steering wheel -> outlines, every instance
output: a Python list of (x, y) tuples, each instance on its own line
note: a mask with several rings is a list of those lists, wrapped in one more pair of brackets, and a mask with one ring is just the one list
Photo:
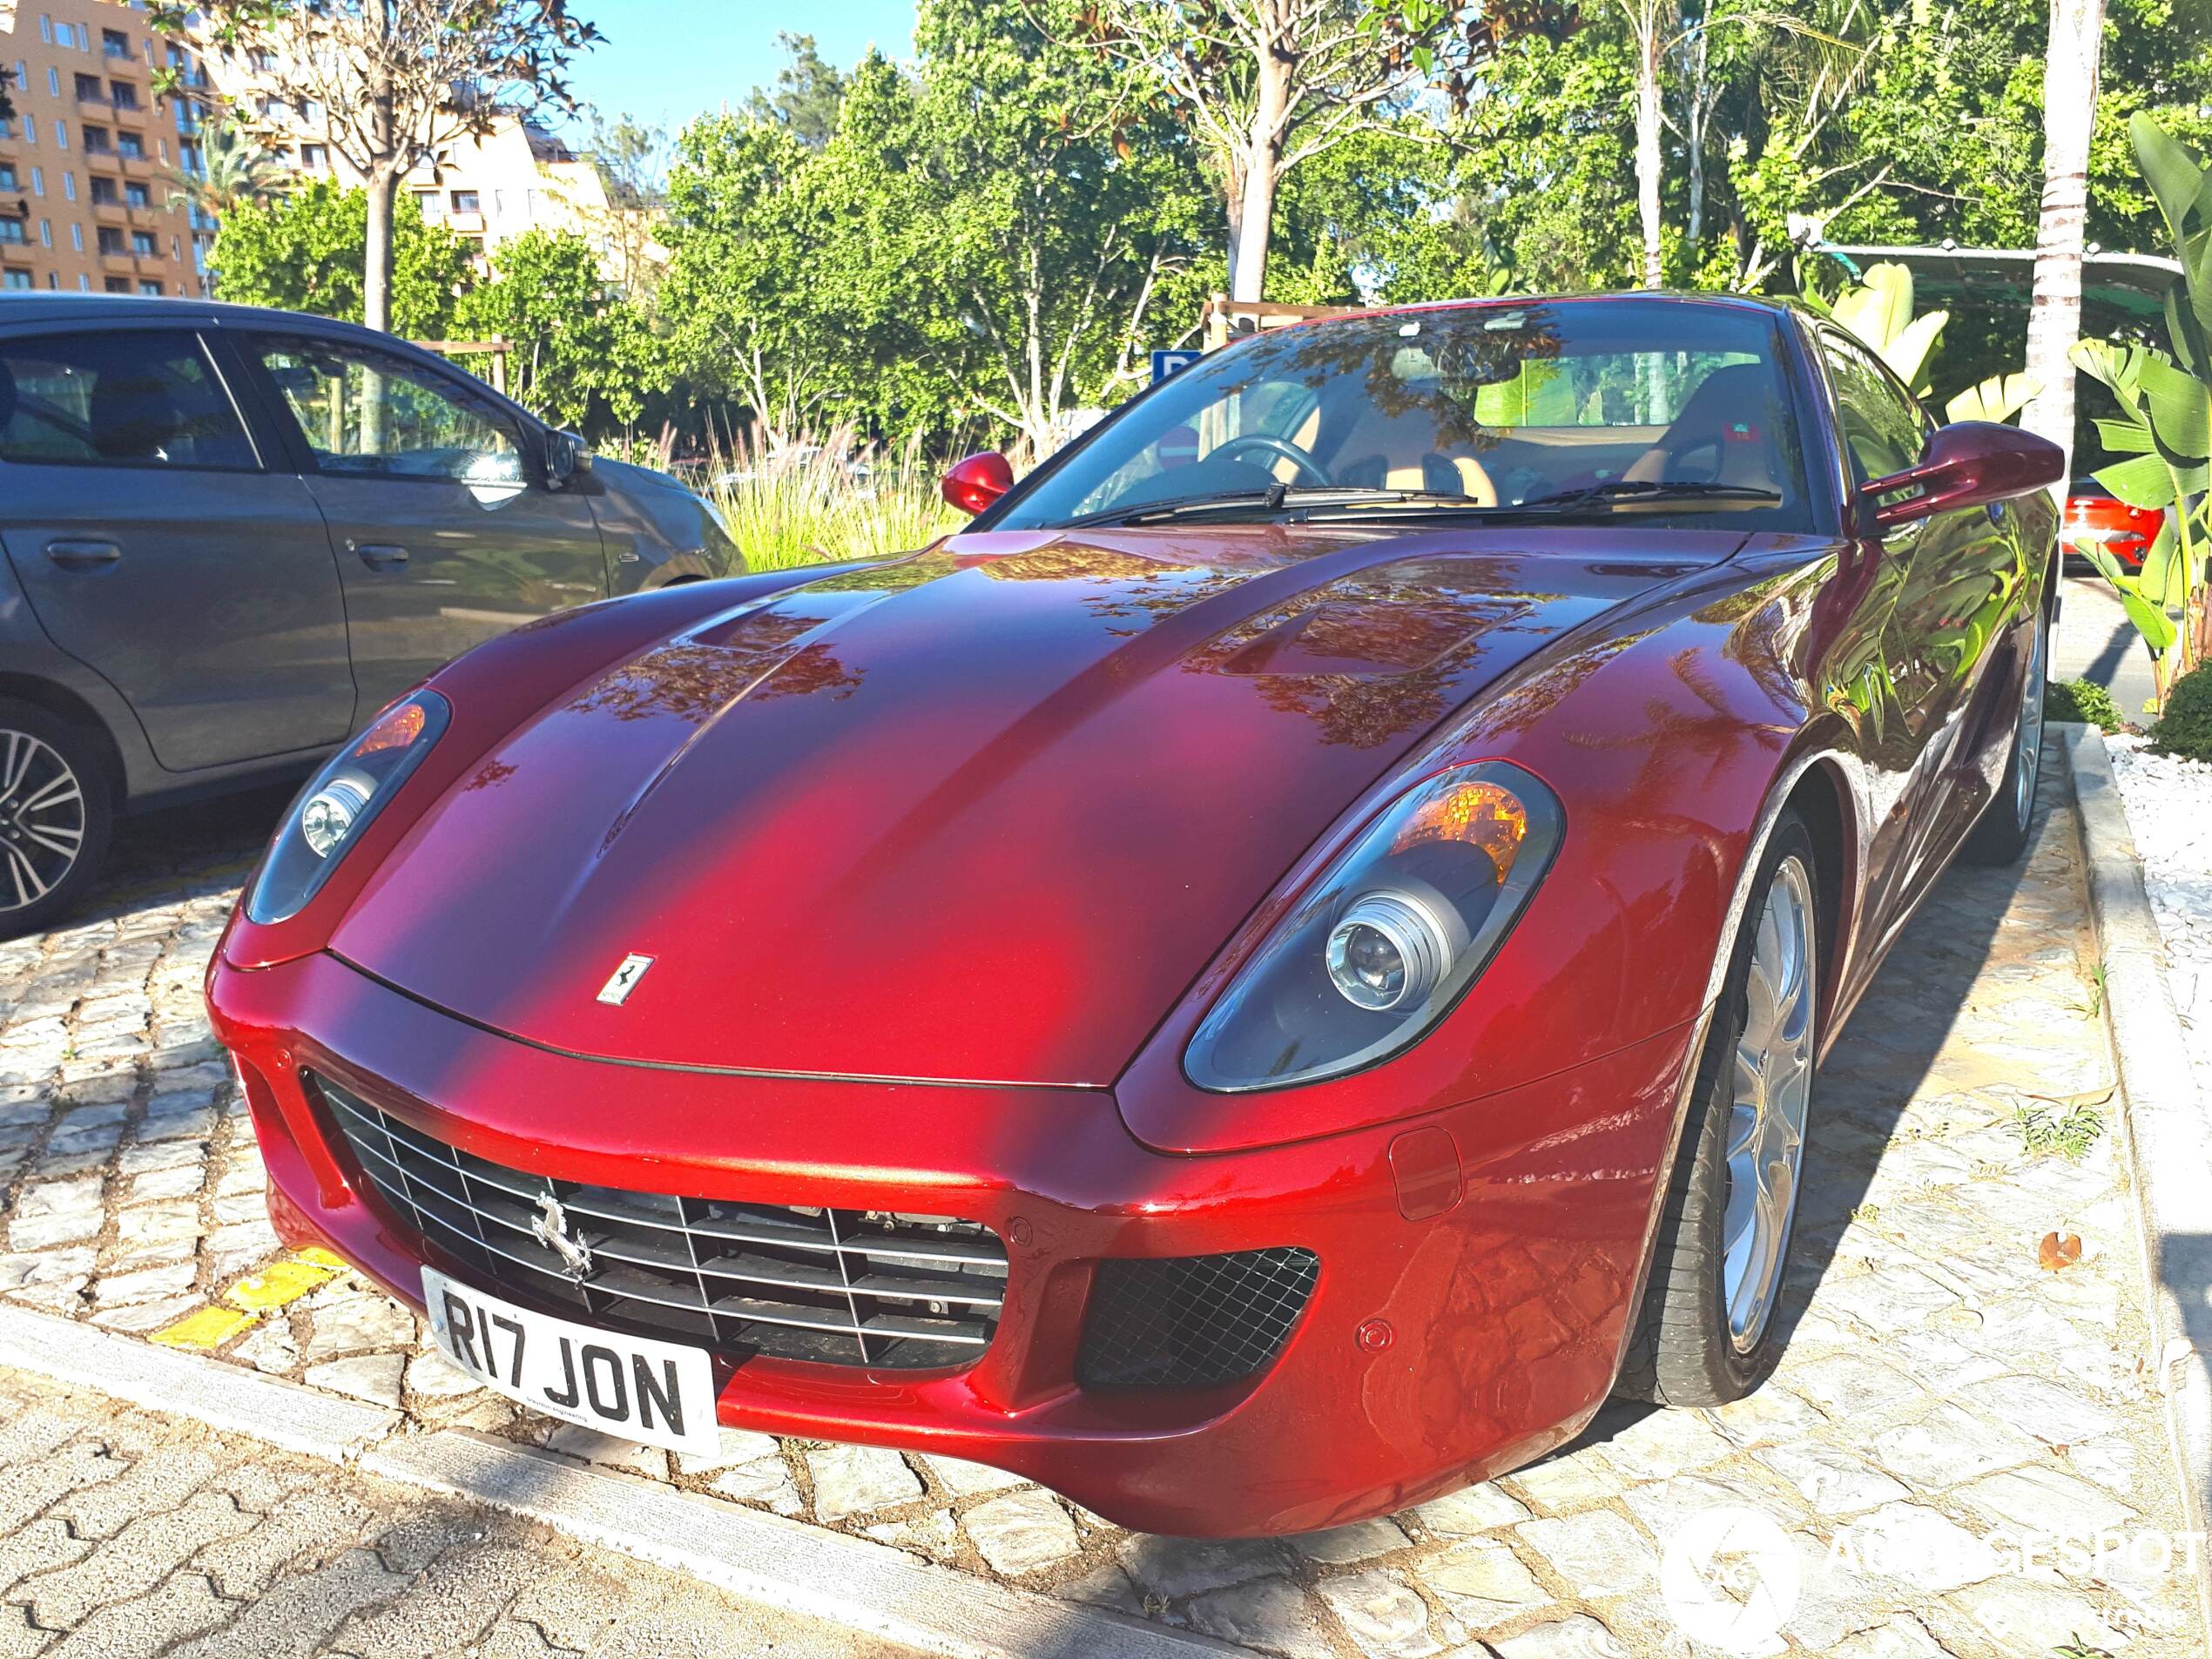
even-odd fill
[(1265, 434), (1256, 433), (1231, 437), (1215, 448), (1209, 458), (1230, 459), (1232, 453), (1246, 448), (1259, 449), (1292, 465), (1307, 482), (1325, 487), (1332, 482), (1312, 455), (1292, 442)]

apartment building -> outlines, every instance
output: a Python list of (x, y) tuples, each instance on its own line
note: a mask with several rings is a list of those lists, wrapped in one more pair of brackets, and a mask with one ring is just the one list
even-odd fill
[(196, 208), (171, 206), (179, 174), (199, 171), (198, 137), (205, 110), (192, 91), (165, 99), (153, 96), (153, 74), (159, 65), (177, 68), (189, 89), (204, 89), (206, 79), (185, 49), (151, 31), (142, 10), (108, 0), (0, 0), (0, 62), (12, 70), (13, 118), (0, 124), (0, 287), (196, 297), (206, 293), (206, 260), (215, 224)]

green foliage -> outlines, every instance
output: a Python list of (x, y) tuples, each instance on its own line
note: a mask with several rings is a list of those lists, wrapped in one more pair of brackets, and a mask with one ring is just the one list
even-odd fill
[[(209, 259), (218, 293), (226, 300), (293, 309), (354, 322), (361, 321), (368, 207), (366, 192), (318, 179), (280, 199), (242, 202), (224, 219)], [(449, 334), (459, 293), (474, 278), (467, 248), (449, 230), (427, 225), (411, 195), (402, 192), (395, 209), (392, 331), (406, 338), (442, 338)]]
[(2093, 681), (2077, 678), (2048, 682), (2045, 692), (2044, 714), (2047, 720), (2092, 724), (2108, 733), (2119, 731), (2124, 723), (2122, 714), (2108, 690)]
[(2013, 1123), (2027, 1154), (2038, 1157), (2055, 1153), (2076, 1163), (2087, 1154), (2106, 1127), (2103, 1115), (2094, 1104), (2078, 1101), (2066, 1103), (2064, 1111), (2054, 1112), (2048, 1106), (2015, 1107)]
[(2161, 716), (2153, 732), (2155, 752), (2212, 764), (2212, 663), (2202, 664), (2180, 678), (2169, 688)]
[(779, 126), (807, 149), (819, 151), (826, 147), (836, 128), (839, 112), (848, 83), (845, 76), (819, 56), (814, 36), (786, 31), (778, 33), (777, 39), (792, 61), (778, 73), (774, 91), (756, 88), (744, 109), (750, 118)]
[(718, 451), (698, 487), (721, 516), (751, 571), (820, 562), (882, 557), (921, 548), (963, 522), (940, 496), (937, 472), (925, 463), (919, 445), (910, 441), (872, 471), (858, 475), (844, 464), (857, 439), (851, 428), (834, 429), (817, 442), (772, 454), (741, 440), (726, 454)]
[(513, 397), (558, 427), (583, 428), (596, 411), (625, 428), (639, 418), (646, 394), (666, 384), (666, 354), (638, 309), (605, 283), (593, 246), (576, 233), (534, 229), (500, 245), (494, 257), (495, 275), (462, 296), (455, 310), (455, 327), (463, 338), (509, 341), (508, 390)]

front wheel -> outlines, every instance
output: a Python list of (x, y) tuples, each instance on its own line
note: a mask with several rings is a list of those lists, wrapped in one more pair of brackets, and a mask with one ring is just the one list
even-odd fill
[(1779, 819), (1761, 864), (1703, 1050), (1655, 1247), (1650, 1276), (1617, 1393), (1669, 1406), (1714, 1406), (1744, 1396), (1764, 1380), (1780, 1356), (1776, 1320), (1797, 1208), (1817, 1047), (1820, 923), (1813, 841), (1803, 819), (1789, 810)]
[(2049, 626), (2047, 615), (2039, 610), (2033, 632), (2013, 744), (2003, 779), (1961, 850), (1970, 862), (1990, 866), (2011, 865), (2025, 855), (2030, 841), (2044, 731), (2043, 708), (2047, 684)]
[(113, 817), (110, 792), (94, 743), (81, 728), (34, 705), (0, 698), (0, 939), (40, 929), (72, 906), (96, 877), (106, 851)]

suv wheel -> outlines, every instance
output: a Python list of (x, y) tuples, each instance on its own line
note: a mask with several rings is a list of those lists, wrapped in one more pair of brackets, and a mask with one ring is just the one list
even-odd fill
[(37, 930), (71, 908), (97, 876), (107, 849), (112, 822), (112, 801), (96, 743), (81, 728), (30, 704), (0, 698), (0, 938)]

